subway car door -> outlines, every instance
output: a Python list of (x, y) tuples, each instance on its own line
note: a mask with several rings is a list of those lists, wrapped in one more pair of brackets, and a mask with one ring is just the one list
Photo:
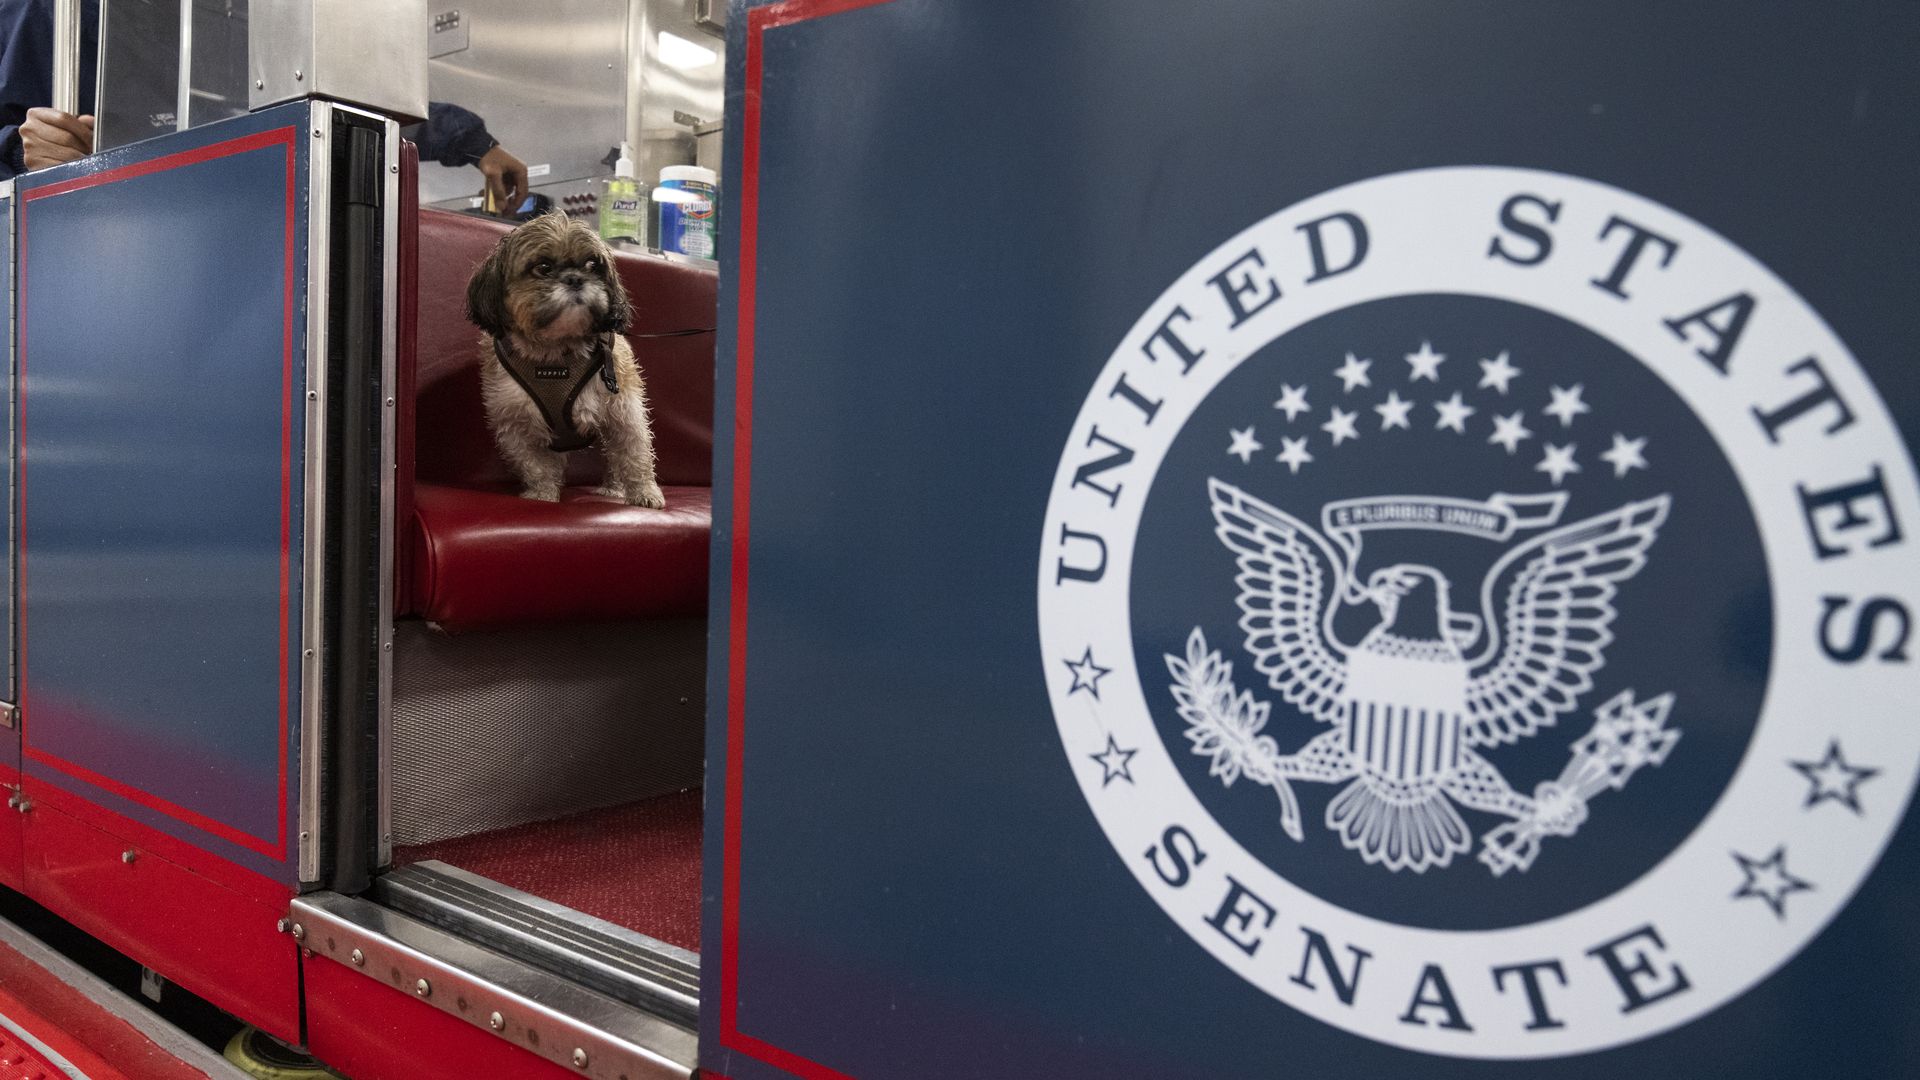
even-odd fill
[(300, 1039), (298, 947), (283, 931), (287, 900), (311, 887), (362, 888), (379, 848), (375, 734), (379, 717), (388, 409), (382, 402), (392, 354), (390, 223), (398, 150), (392, 122), (342, 107), (303, 101), (119, 148), (17, 180), (17, 512), (21, 804), (6, 826), (25, 820), (24, 891), (86, 931), (282, 1038)]
[(1920, 840), (1910, 803), (1920, 765), (1914, 622), (1920, 603), (1916, 255), (1920, 248), (1920, 14), (1911, 5), (1156, 3), (791, 0), (744, 6), (730, 22), (720, 369), (716, 451), (702, 1068), (733, 1080), (960, 1080), (966, 1078), (1913, 1076)]

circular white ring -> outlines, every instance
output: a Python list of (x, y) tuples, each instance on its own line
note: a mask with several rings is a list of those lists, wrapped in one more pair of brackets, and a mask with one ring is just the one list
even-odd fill
[[(1837, 915), (1875, 864), (1902, 818), (1920, 768), (1920, 728), (1907, 715), (1920, 694), (1920, 673), (1911, 664), (1837, 663), (1818, 647), (1823, 595), (1912, 597), (1920, 562), (1904, 542), (1869, 548), (1859, 534), (1844, 557), (1818, 557), (1798, 493), (1854, 483), (1881, 469), (1890, 513), (1905, 527), (1920, 527), (1920, 487), (1904, 443), (1877, 392), (1844, 344), (1796, 293), (1745, 252), (1698, 223), (1631, 193), (1577, 177), (1524, 169), (1461, 166), (1393, 174), (1346, 185), (1277, 212), (1214, 249), (1179, 278), (1132, 327), (1094, 382), (1065, 445), (1043, 528), (1038, 584), (1041, 656), (1060, 737), (1084, 795), (1121, 860), (1174, 921), (1218, 961), (1289, 1006), (1360, 1036), (1405, 1048), (1463, 1057), (1524, 1058), (1570, 1055), (1635, 1041), (1693, 1020), (1768, 978)], [(1697, 415), (1734, 468), (1758, 525), (1774, 589), (1771, 677), (1748, 751), (1728, 789), (1682, 845), (1648, 873), (1601, 901), (1546, 921), (1494, 930), (1454, 931), (1396, 925), (1350, 912), (1286, 881), (1214, 822), (1183, 781), (1154, 728), (1131, 645), (1129, 580), (1135, 530), (1158, 467), (1188, 417), (1226, 375), (1268, 343), (1320, 316), (1373, 300), (1427, 293), (1493, 297), (1551, 312), (1605, 338), (1654, 371)], [(1817, 757), (1831, 738), (1880, 772), (1858, 816), (1834, 805), (1807, 807), (1807, 782), (1784, 762)], [(1665, 324), (1740, 291), (1755, 297), (1755, 313), (1725, 373)], [(1751, 410), (1777, 408), (1810, 389), (1786, 369), (1812, 355), (1856, 419), (1829, 435), (1826, 419), (1783, 427), (1773, 442)], [(1365, 220), (1369, 250), (1356, 268), (1313, 281), (1303, 225), (1341, 212)], [(1814, 887), (1791, 895), (1785, 915), (1733, 896), (1742, 881), (1733, 853), (1763, 858), (1779, 847), (1790, 853), (1789, 871)], [(1542, 981), (1558, 1027), (1527, 1030), (1531, 1009), (1516, 977), (1497, 988), (1493, 967), (1558, 959), (1566, 982)], [(1344, 966), (1358, 947), (1368, 953), (1350, 1003), (1334, 992), (1322, 969), (1301, 985), (1306, 927), (1324, 936)], [(1252, 250), (1283, 296), (1235, 325), (1215, 276), (1247, 272)], [(1553, 252), (1534, 266), (1488, 255), (1495, 235), (1522, 257), (1534, 252), (1526, 236), (1500, 229), (1501, 208), (1516, 194), (1535, 198), (1520, 213), (1552, 234)], [(1661, 267), (1657, 247), (1637, 262), (1620, 295), (1600, 287), (1627, 240), (1614, 217), (1672, 240), (1677, 252)], [(1438, 966), (1472, 1031), (1405, 1019), (1432, 966)], [(1174, 886), (1146, 856), (1177, 824), (1210, 856)], [(1267, 926), (1258, 907), (1238, 937), (1260, 939), (1251, 954), (1215, 925), (1236, 881), (1277, 913)], [(1094, 429), (1133, 451), (1128, 465), (1099, 476), (1115, 497), (1074, 478), (1101, 450)], [(1686, 988), (1636, 1006), (1600, 953), (1643, 927), (1653, 930), (1610, 947), (1645, 997), (1685, 982)], [(1088, 651), (1105, 668), (1097, 697), (1080, 689), (1062, 662)], [(1113, 783), (1090, 758), (1111, 744), (1132, 749), (1127, 782)], [(1169, 317), (1198, 360), (1188, 368), (1163, 340), (1145, 349)], [(1062, 566), (1092, 567), (1096, 541), (1105, 571), (1095, 583), (1062, 575)], [(1352, 254), (1328, 250), (1331, 265)]]

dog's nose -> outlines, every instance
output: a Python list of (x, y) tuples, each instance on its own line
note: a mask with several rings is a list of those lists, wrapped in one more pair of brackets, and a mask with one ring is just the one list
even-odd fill
[(569, 272), (563, 275), (562, 280), (564, 284), (573, 289), (579, 289), (584, 285), (585, 279), (583, 275), (577, 272)]

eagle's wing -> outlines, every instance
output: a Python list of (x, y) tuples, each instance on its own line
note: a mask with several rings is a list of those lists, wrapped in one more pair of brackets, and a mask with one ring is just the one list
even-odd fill
[[(1240, 621), (1255, 666), (1289, 703), (1323, 723), (1336, 720), (1347, 673), (1344, 658), (1323, 628), (1332, 600), (1344, 586), (1344, 572), (1326, 540), (1305, 523), (1225, 482), (1210, 478), (1209, 487), (1217, 537), (1237, 555)], [(1325, 587), (1326, 569), (1333, 571), (1335, 589), (1330, 597)]]
[[(1507, 743), (1530, 734), (1576, 706), (1579, 696), (1592, 687), (1592, 673), (1603, 664), (1603, 651), (1610, 642), (1617, 583), (1638, 573), (1669, 509), (1670, 498), (1662, 494), (1556, 530), (1510, 550), (1489, 572), (1482, 589), (1482, 604), (1490, 634), (1486, 648), (1469, 662), (1478, 667), (1498, 650), (1497, 660), (1468, 684), (1466, 742), (1475, 745)], [(1520, 565), (1508, 590), (1503, 620), (1497, 623), (1493, 600), (1496, 583), (1515, 564)], [(1504, 648), (1497, 644), (1504, 625)]]

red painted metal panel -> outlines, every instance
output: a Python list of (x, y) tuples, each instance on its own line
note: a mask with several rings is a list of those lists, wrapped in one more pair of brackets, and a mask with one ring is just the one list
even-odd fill
[[(0, 810), (0, 885), (18, 891), (25, 891), (22, 815), (8, 808)], [(0, 783), (14, 789), (22, 782), (18, 768), (17, 734), (10, 732), (0, 738), (0, 745), (5, 745), (8, 752), (0, 766)]]
[[(28, 894), (77, 926), (212, 1003), (281, 1038), (298, 1042), (300, 1035), (297, 951), (292, 939), (275, 928), (290, 894), (282, 887), (277, 901), (242, 893), (169, 859), (166, 848), (144, 846), (129, 837), (168, 838), (121, 818), (110, 833), (69, 812), (87, 804), (39, 784), (27, 792), (36, 805), (24, 816), (27, 854), (25, 872)], [(98, 808), (88, 808), (95, 819), (116, 817)], [(175, 849), (193, 850), (172, 840)]]
[(127, 841), (129, 845), (160, 855), (176, 865), (276, 911), (283, 909), (294, 892), (289, 886), (235, 864), (194, 845), (108, 809), (44, 780), (37, 779), (26, 780), (28, 795), (35, 805), (58, 809), (70, 816)]
[(305, 960), (309, 1051), (354, 1080), (475, 1080), (495, 1078), (518, 1080), (559, 1080), (580, 1075), (550, 1062), (371, 977), (350, 970), (334, 961), (316, 957)]

